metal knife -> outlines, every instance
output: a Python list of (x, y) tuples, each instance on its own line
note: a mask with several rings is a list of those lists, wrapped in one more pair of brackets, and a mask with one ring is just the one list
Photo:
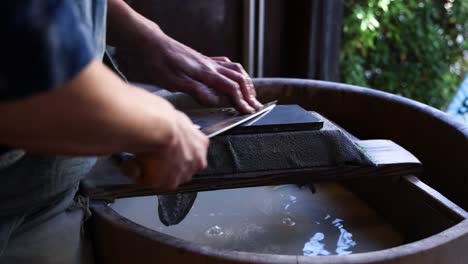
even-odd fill
[[(277, 101), (276, 100), (265, 104), (254, 112), (250, 114), (237, 114), (232, 116), (217, 123), (204, 127), (200, 128), (200, 131), (205, 134), (209, 138), (211, 138), (229, 130), (250, 120), (263, 114), (265, 114), (272, 110), (276, 105)], [(127, 159), (124, 160), (120, 166), (121, 172), (128, 177), (136, 181), (141, 175), (141, 170), (139, 165), (131, 154), (129, 154)]]
[[(178, 224), (186, 217), (193, 205), (197, 196), (197, 192), (191, 193), (178, 193), (166, 195), (158, 195), (158, 213), (161, 223), (167, 226)], [(201, 128), (201, 131), (209, 138), (211, 138), (248, 121), (255, 122), (254, 118), (258, 119), (265, 115), (275, 107), (276, 101), (265, 104), (265, 105), (251, 114), (240, 114), (236, 112), (231, 116), (213, 124), (211, 124)], [(127, 177), (137, 180), (141, 175), (141, 170), (133, 155), (129, 154), (129, 158), (122, 162), (120, 169)]]
[(270, 111), (276, 106), (277, 101), (273, 101), (263, 105), (253, 113), (249, 114), (238, 114), (233, 116), (229, 118), (214, 124), (200, 129), (202, 133), (203, 132), (208, 138), (211, 138), (246, 122), (252, 119)]

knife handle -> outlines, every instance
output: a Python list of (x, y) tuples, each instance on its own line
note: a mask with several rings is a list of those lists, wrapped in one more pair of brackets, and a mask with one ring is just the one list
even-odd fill
[(123, 160), (121, 164), (119, 166), (120, 171), (126, 176), (131, 179), (135, 181), (138, 181), (139, 177), (140, 179), (142, 175), (141, 167), (135, 157), (130, 157), (130, 158)]

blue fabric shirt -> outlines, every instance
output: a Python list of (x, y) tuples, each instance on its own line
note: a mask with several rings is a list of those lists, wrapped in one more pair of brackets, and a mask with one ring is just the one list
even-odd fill
[[(102, 59), (105, 47), (106, 0), (15, 0), (2, 3), (0, 22), (0, 33), (2, 37), (0, 44), (0, 103), (22, 99), (55, 89), (76, 76), (93, 58)], [(81, 178), (95, 162), (95, 157), (70, 157), (34, 154), (20, 150), (3, 148), (0, 152), (0, 177), (3, 181), (0, 186), (0, 253), (2, 246), (2, 227), (6, 227), (1, 220), (13, 215), (17, 215), (36, 210), (58, 199), (71, 190), (75, 190)], [(2, 117), (0, 112), (0, 123)]]
[(78, 8), (76, 0), (16, 0), (14, 1), (6, 1), (2, 5), (2, 16), (0, 16), (0, 33), (3, 37), (0, 43), (0, 100), (14, 100), (56, 88), (72, 78), (88, 64), (95, 55), (96, 48), (90, 26), (84, 19)]
[[(105, 47), (106, 0), (15, 0), (2, 2), (2, 14), (0, 18), (0, 34), (3, 38), (0, 42), (0, 102), (15, 100), (54, 89), (74, 77), (94, 58), (102, 59)], [(5, 152), (8, 148), (0, 146), (0, 155)]]
[[(55, 89), (74, 77), (94, 58), (102, 59), (105, 47), (106, 0), (12, 0), (1, 3), (0, 30), (1, 37), (0, 46), (0, 103), (17, 100)], [(4, 152), (0, 151), (0, 177), (2, 181), (0, 188), (0, 262), (9, 260), (2, 259), (10, 239), (29, 232), (35, 236), (42, 235), (38, 231), (27, 231), (32, 226), (39, 226), (43, 222), (64, 211), (71, 205), (81, 178), (89, 171), (96, 161), (96, 157), (75, 157), (34, 154), (21, 150), (14, 149)], [(18, 248), (21, 257), (28, 256), (28, 248)], [(64, 247), (69, 246), (70, 240), (67, 236), (64, 240)], [(9, 255), (11, 250), (7, 255), (17, 260), (16, 255)], [(68, 217), (65, 222), (71, 223)], [(68, 228), (67, 232), (75, 232)], [(64, 229), (60, 225), (57, 229)], [(2, 117), (0, 112), (0, 123)]]

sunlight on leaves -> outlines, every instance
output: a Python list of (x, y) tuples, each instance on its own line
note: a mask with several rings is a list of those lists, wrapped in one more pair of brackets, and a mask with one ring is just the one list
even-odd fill
[(343, 32), (343, 45), (340, 53), (342, 81), (348, 83), (380, 89), (412, 98), (439, 108), (443, 108), (451, 98), (457, 87), (468, 70), (468, 0), (407, 0), (403, 1), (385, 0), (345, 0), (345, 14)]

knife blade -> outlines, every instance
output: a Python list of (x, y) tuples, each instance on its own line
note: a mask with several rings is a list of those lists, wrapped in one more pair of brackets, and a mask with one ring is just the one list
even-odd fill
[[(263, 114), (265, 114), (273, 109), (276, 105), (277, 101), (276, 100), (265, 104), (254, 112), (249, 114), (240, 114), (238, 113), (232, 116), (214, 124), (210, 125), (206, 127), (200, 127), (200, 131), (205, 134), (209, 138), (211, 138), (229, 130), (250, 120)], [(132, 154), (128, 154), (126, 159), (121, 163), (120, 168), (121, 172), (126, 176), (134, 180), (136, 180), (141, 177), (141, 170), (139, 165), (135, 158)]]
[(242, 124), (256, 117), (266, 113), (272, 110), (276, 105), (277, 101), (273, 101), (263, 105), (253, 113), (249, 114), (238, 114), (232, 117), (214, 124), (200, 129), (208, 138), (211, 138), (237, 126)]
[[(158, 213), (161, 223), (167, 226), (178, 224), (186, 217), (193, 205), (197, 196), (197, 192), (192, 193), (178, 193), (166, 195), (158, 195)], [(266, 104), (251, 114), (241, 114), (236, 112), (233, 116), (227, 118), (213, 124), (208, 125), (205, 127), (199, 127), (202, 133), (203, 133), (209, 138), (213, 137), (255, 118), (258, 119), (265, 115), (275, 107), (277, 100)], [(130, 155), (130, 158), (122, 162), (120, 169), (127, 177), (137, 180), (141, 175), (141, 169), (135, 157)]]

